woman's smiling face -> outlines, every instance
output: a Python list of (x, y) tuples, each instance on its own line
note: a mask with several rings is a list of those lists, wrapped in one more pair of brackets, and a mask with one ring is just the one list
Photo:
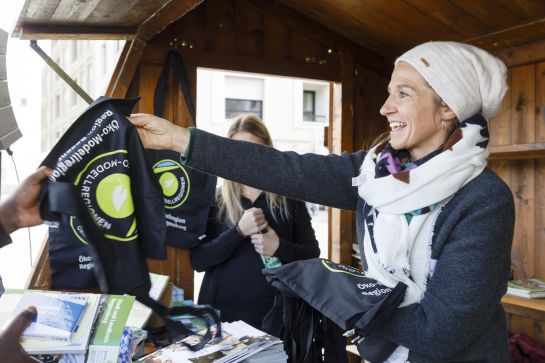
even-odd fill
[(437, 95), (415, 69), (407, 63), (399, 62), (394, 68), (388, 88), (389, 96), (380, 110), (381, 115), (387, 117), (390, 127), (391, 144), (394, 149), (399, 150), (405, 149), (409, 151), (413, 160), (419, 159), (434, 151), (445, 142), (447, 131), (442, 127), (441, 106)]

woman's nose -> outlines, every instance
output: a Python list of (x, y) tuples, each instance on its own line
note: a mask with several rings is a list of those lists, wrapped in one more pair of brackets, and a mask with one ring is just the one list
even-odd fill
[(380, 114), (383, 116), (387, 116), (389, 114), (393, 112), (394, 108), (393, 103), (391, 100), (391, 96), (388, 96), (388, 97), (382, 106), (380, 110)]

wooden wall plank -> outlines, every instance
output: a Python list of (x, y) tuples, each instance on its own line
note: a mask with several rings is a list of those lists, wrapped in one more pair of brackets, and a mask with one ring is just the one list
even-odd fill
[(235, 26), (235, 48), (237, 54), (252, 56), (263, 57), (264, 53), (264, 46), (263, 42), (264, 34), (264, 11), (257, 7), (251, 6), (251, 3), (245, 0), (237, 0), (235, 4), (234, 24)]
[(204, 0), (171, 0), (154, 13), (141, 24), (138, 31), (138, 37), (146, 42), (161, 32), (172, 23), (199, 5)]
[[(516, 277), (521, 278), (533, 277), (534, 271), (534, 217), (534, 181), (535, 173), (533, 160), (513, 162), (511, 170), (511, 186), (514, 194), (517, 217), (515, 228), (512, 259)], [(511, 97), (510, 101), (511, 115), (511, 143), (529, 143), (535, 141), (535, 65), (512, 67), (511, 72)]]
[(266, 13), (264, 21), (265, 30), (264, 39), (264, 57), (273, 61), (281, 61), (288, 60), (289, 54), (289, 48), (285, 46), (290, 42), (290, 32), (273, 17)]
[(535, 105), (534, 109), (535, 113), (535, 138), (536, 142), (541, 142), (545, 141), (545, 62), (536, 64), (535, 72)]
[(490, 27), (497, 27), (520, 20), (520, 17), (505, 7), (496, 0), (482, 0), (478, 1), (468, 0), (458, 0), (454, 3), (459, 7), (462, 8), (480, 21), (486, 24)]
[(126, 43), (117, 64), (107, 89), (106, 95), (119, 98), (125, 97), (130, 84), (133, 79), (139, 64), (139, 62), (144, 51), (145, 43), (138, 39)]
[(535, 65), (531, 64), (525, 66), (513, 67), (511, 70), (511, 123), (511, 143), (528, 143), (535, 142)]
[[(167, 260), (162, 261), (156, 260), (148, 260), (148, 264), (150, 271), (171, 276), (172, 281), (175, 285), (183, 288), (185, 297), (189, 299), (193, 298), (193, 270), (189, 258), (188, 250), (167, 246)], [(139, 93), (142, 97), (138, 105), (138, 112), (153, 113), (153, 97), (157, 80), (162, 70), (162, 66), (159, 65), (141, 64), (139, 70)], [(178, 100), (181, 98), (180, 91), (177, 87), (177, 79), (175, 79), (175, 74), (171, 71), (169, 82), (169, 91), (166, 97), (164, 117), (170, 120), (177, 118), (181, 111), (178, 107)], [(186, 117), (188, 115), (181, 115)]]
[(540, 40), (520, 45), (508, 47), (494, 52), (494, 54), (505, 62), (510, 67), (539, 62), (545, 60), (545, 40)]
[(51, 18), (52, 20), (71, 21), (85, 20), (100, 2), (102, 0), (92, 0), (84, 2), (76, 2), (69, 0), (61, 0)]
[(467, 13), (466, 11), (456, 6), (456, 2), (452, 3), (447, 1), (406, 0), (403, 0), (407, 3), (432, 17), (449, 28), (453, 28), (465, 38), (470, 37), (485, 31), (487, 26), (481, 21)]
[[(350, 55), (343, 54), (341, 58), (342, 65), (341, 72), (342, 85), (335, 84), (334, 89), (334, 113), (330, 123), (333, 141), (330, 145), (330, 151), (339, 154), (344, 151), (350, 152), (354, 151), (353, 127), (354, 123), (354, 60)], [(352, 257), (351, 253), (352, 243), (356, 241), (354, 231), (354, 214), (350, 211), (329, 208), (330, 227), (332, 239), (331, 240), (330, 255), (332, 260), (339, 263), (351, 265), (352, 261)]]

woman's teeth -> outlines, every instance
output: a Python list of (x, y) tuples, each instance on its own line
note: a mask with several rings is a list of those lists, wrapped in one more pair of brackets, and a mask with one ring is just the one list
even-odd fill
[(401, 129), (405, 127), (406, 127), (407, 124), (402, 122), (397, 121), (393, 121), (389, 124), (392, 131), (396, 131)]

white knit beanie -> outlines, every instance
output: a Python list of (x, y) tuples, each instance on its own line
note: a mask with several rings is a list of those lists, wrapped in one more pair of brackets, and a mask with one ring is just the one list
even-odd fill
[(483, 50), (471, 45), (455, 42), (438, 42), (424, 43), (413, 48), (396, 59), (395, 64), (402, 61), (407, 63), (416, 69), (445, 103), (453, 110), (460, 122), (479, 112), (487, 119), (495, 115), (499, 109), (503, 98), (507, 90), (506, 77), (506, 66), (502, 61)]

